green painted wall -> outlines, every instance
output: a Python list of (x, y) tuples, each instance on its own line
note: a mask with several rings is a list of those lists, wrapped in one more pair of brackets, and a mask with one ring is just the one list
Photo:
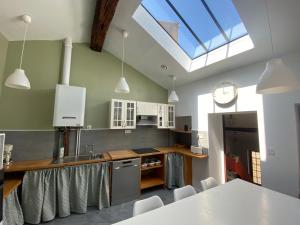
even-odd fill
[[(53, 114), (55, 86), (60, 80), (63, 55), (63, 43), (60, 41), (30, 41), (26, 43), (23, 65), (23, 67), (31, 83), (32, 89), (28, 91), (4, 88), (0, 101), (0, 128), (5, 129), (51, 129)], [(98, 53), (90, 50), (87, 44), (74, 44), (73, 48), (70, 85), (87, 87), (87, 91), (86, 112), (85, 125), (91, 125), (95, 128), (104, 128), (108, 127), (108, 120), (109, 102), (111, 98), (128, 99), (156, 102), (167, 102), (167, 90), (161, 87), (128, 65), (125, 66), (125, 72), (127, 80), (131, 89), (130, 94), (117, 94), (113, 92), (115, 86), (120, 76), (121, 68), (121, 61), (107, 52)], [(18, 65), (21, 42), (9, 42), (5, 71), (5, 77), (13, 71)]]
[(0, 33), (0, 97), (2, 92), (2, 87), (4, 76), (5, 65), (7, 52), (8, 46), (8, 42), (4, 36)]

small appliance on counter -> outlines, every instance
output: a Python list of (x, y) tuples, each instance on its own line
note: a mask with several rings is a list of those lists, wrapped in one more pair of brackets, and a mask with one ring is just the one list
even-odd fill
[(4, 145), (4, 155), (3, 162), (6, 164), (4, 165), (9, 165), (12, 161), (12, 155), (13, 145), (9, 144), (5, 144), (7, 145)]

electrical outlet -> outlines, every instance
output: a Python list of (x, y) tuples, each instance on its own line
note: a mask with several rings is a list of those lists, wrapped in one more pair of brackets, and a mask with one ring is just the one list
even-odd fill
[(124, 130), (125, 134), (131, 134), (132, 132), (132, 130), (125, 130), (125, 132)]
[(87, 125), (87, 129), (90, 129), (88, 130), (92, 129), (92, 125)]
[(276, 155), (275, 151), (273, 147), (269, 147), (268, 149), (267, 147), (267, 152), (269, 156), (275, 156)]

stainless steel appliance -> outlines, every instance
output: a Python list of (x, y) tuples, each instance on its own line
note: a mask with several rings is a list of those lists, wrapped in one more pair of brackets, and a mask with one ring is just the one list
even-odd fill
[(3, 197), (4, 179), (3, 162), (4, 143), (5, 141), (5, 134), (1, 134), (0, 132), (0, 225), (4, 224), (3, 223)]
[(121, 203), (130, 201), (138, 198), (140, 194), (140, 166), (141, 162), (140, 158), (135, 158), (131, 159), (116, 161), (112, 161), (112, 180), (111, 203), (112, 205), (116, 205)]

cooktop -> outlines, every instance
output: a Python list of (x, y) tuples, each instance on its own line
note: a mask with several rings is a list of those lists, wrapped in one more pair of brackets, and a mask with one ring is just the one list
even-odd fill
[(150, 153), (159, 152), (159, 151), (153, 148), (139, 148), (137, 149), (132, 149), (135, 153), (139, 154), (143, 154)]

